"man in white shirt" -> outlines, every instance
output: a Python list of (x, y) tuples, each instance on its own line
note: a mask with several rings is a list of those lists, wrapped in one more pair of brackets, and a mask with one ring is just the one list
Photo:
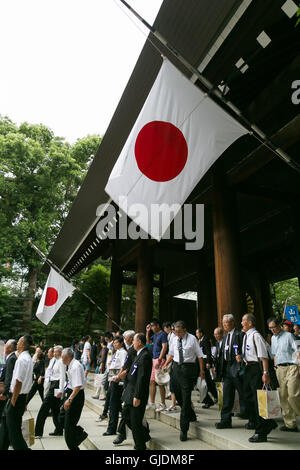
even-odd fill
[(201, 379), (205, 378), (203, 355), (201, 349), (195, 336), (187, 333), (186, 324), (182, 321), (175, 322), (175, 333), (178, 339), (172, 341), (169, 349), (169, 353), (164, 368), (165, 371), (169, 363), (173, 360), (174, 373), (173, 377), (174, 383), (174, 390), (177, 401), (181, 408), (180, 421), (180, 441), (187, 441), (187, 434), (189, 427), (189, 423), (196, 420), (196, 415), (192, 407), (191, 396), (192, 391), (197, 379), (197, 366), (196, 361), (199, 361)]
[(21, 429), (22, 425), (22, 418), (25, 410), (27, 395), (32, 387), (33, 363), (29, 351), (30, 348), (33, 343), (32, 339), (30, 335), (24, 335), (19, 340), (17, 344), (18, 358), (15, 364), (10, 388), (9, 399), (5, 408), (0, 430), (0, 450), (7, 450), (11, 444), (14, 450), (28, 450), (28, 447), (23, 437)]
[(81, 358), (81, 362), (83, 366), (85, 375), (86, 379), (87, 378), (91, 363), (91, 340), (92, 340), (91, 336), (87, 336), (83, 339), (85, 340), (82, 354)]
[(49, 389), (40, 408), (36, 421), (35, 432), (35, 437), (39, 438), (43, 436), (44, 424), (51, 408), (53, 421), (55, 428), (54, 432), (49, 433), (50, 436), (63, 436), (63, 428), (59, 418), (60, 407), (66, 379), (66, 366), (63, 364), (61, 356), (63, 347), (59, 345), (54, 347), (54, 358), (52, 358), (47, 369), (47, 375), (49, 382)]
[(66, 387), (66, 395), (63, 407), (65, 412), (64, 424), (65, 436), (65, 440), (69, 450), (79, 450), (79, 445), (85, 440), (88, 435), (81, 426), (76, 425), (80, 418), (85, 399), (84, 390), (86, 383), (86, 379), (82, 365), (78, 360), (74, 359), (74, 351), (70, 348), (65, 348), (62, 352), (62, 363), (67, 366), (67, 373), (68, 381)]
[(49, 360), (48, 366), (46, 370), (45, 369), (44, 388), (44, 396), (45, 398), (49, 390), (50, 385), (49, 374), (50, 370), (51, 372), (51, 365), (53, 364), (53, 360), (55, 363), (54, 352), (54, 348), (52, 347), (48, 349), (47, 356)]
[[(266, 442), (269, 433), (278, 426), (275, 420), (269, 419), (263, 419), (259, 414), (257, 395), (257, 390), (262, 388), (263, 384), (267, 385), (270, 384), (270, 379), (268, 363), (268, 354), (265, 341), (255, 327), (256, 319), (252, 314), (245, 314), (242, 318), (242, 331), (246, 333), (243, 339), (242, 351), (242, 355), (238, 354), (235, 359), (239, 362), (244, 361), (246, 365), (243, 380), (244, 402), (245, 400), (246, 410), (249, 420), (246, 426), (247, 429), (255, 429), (254, 435), (249, 438), (249, 442), (255, 443)], [(263, 367), (261, 370), (261, 363)]]

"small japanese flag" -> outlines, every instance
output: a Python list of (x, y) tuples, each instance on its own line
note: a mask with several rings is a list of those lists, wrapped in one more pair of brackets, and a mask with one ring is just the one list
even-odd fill
[[(170, 224), (168, 206), (177, 205), (177, 212), (197, 184), (212, 165), (233, 142), (248, 131), (236, 121), (190, 81), (169, 62), (164, 60), (161, 69), (122, 151), (109, 177), (105, 190), (112, 199), (146, 232), (159, 241)], [(158, 218), (148, 217), (155, 205), (167, 206), (160, 223)], [(177, 215), (175, 210), (173, 216)]]
[(52, 267), (38, 307), (36, 314), (37, 318), (46, 325), (48, 324), (59, 309), (67, 298), (72, 295), (75, 288), (68, 282), (59, 274), (58, 274)]

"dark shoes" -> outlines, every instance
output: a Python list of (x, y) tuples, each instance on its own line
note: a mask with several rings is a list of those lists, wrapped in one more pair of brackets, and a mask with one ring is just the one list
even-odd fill
[(78, 446), (88, 437), (88, 433), (85, 432), (85, 430), (82, 434), (82, 438), (81, 436), (79, 443), (78, 441)]
[(290, 432), (299, 432), (298, 428), (297, 427), (293, 428), (289, 428), (285, 426), (281, 426), (280, 429), (281, 431)]
[(63, 431), (60, 432), (55, 430), (54, 432), (49, 433), (49, 436), (63, 436)]
[(232, 424), (231, 423), (227, 423), (220, 421), (222, 422), (216, 423), (215, 422), (215, 427), (218, 429), (223, 429), (232, 428)]
[(122, 443), (125, 439), (126, 441), (126, 438), (120, 435), (118, 435), (116, 439), (113, 442), (114, 445), (118, 445)]
[(106, 431), (107, 432), (105, 432), (101, 435), (106, 436), (110, 436), (115, 435), (115, 433), (111, 433)]
[(185, 432), (181, 431), (180, 434), (180, 441), (187, 441), (187, 432)]
[(273, 430), (277, 428), (278, 426), (277, 422), (274, 420), (270, 420), (268, 433), (266, 434), (268, 434)]
[(267, 442), (267, 437), (266, 435), (254, 434), (253, 436), (248, 439), (248, 441), (254, 443)]

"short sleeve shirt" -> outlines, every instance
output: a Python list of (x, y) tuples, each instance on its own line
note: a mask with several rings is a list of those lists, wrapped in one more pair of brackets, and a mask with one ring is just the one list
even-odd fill
[(168, 343), (168, 338), (167, 334), (163, 331), (162, 330), (159, 334), (154, 333), (153, 338), (153, 359), (155, 359), (159, 358), (162, 349), (162, 345), (166, 343)]
[(80, 389), (84, 389), (86, 382), (86, 380), (84, 375), (84, 371), (83, 367), (79, 361), (75, 359), (73, 359), (69, 365), (67, 372), (68, 382), (67, 387), (70, 389), (74, 390), (75, 387), (79, 387), (80, 385)]
[(91, 353), (91, 345), (87, 340), (84, 345), (83, 352), (81, 358), (81, 362), (85, 364), (88, 362), (88, 349)]
[[(196, 337), (188, 333), (186, 333), (182, 340), (182, 346), (184, 362), (187, 363), (194, 363), (198, 359), (203, 357), (203, 354)], [(169, 354), (173, 357), (175, 362), (179, 363), (179, 355), (178, 342), (178, 338), (173, 339), (170, 346)]]
[(10, 391), (12, 394), (17, 380), (22, 383), (20, 394), (28, 394), (30, 390), (32, 385), (33, 365), (32, 359), (28, 351), (23, 351), (19, 356), (15, 364), (10, 389)]
[(271, 348), (272, 354), (276, 356), (276, 364), (287, 363), (291, 363), (298, 364), (297, 355), (296, 357), (297, 347), (293, 335), (289, 332), (281, 331), (277, 336), (273, 335), (271, 341)]

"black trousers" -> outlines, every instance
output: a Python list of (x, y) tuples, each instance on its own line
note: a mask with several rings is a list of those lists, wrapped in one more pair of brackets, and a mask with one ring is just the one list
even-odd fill
[(132, 405), (124, 404), (122, 414), (124, 421), (124, 423), (128, 425), (132, 432), (133, 437), (135, 446), (134, 445), (135, 450), (146, 450), (146, 443), (150, 438), (149, 432), (149, 428), (147, 428), (142, 424), (145, 412), (147, 402), (139, 404), (141, 406), (135, 407)]
[(2, 414), (4, 410), (6, 403), (6, 401), (4, 400), (0, 400), (0, 423), (1, 425), (2, 415)]
[[(69, 408), (65, 413), (64, 426), (64, 432), (65, 440), (69, 450), (79, 450), (79, 445), (83, 440), (84, 429), (80, 426), (77, 425), (80, 418), (85, 398), (84, 394), (84, 390), (80, 390), (72, 402)], [(72, 390), (67, 390), (66, 399), (72, 394)]]
[(27, 398), (27, 404), (28, 404), (36, 393), (38, 390), (41, 399), (43, 402), (44, 396), (44, 383), (43, 379), (41, 384), (40, 384), (35, 380), (33, 383), (30, 391)]
[(0, 450), (8, 450), (10, 444), (14, 450), (28, 450), (28, 446), (23, 437), (21, 429), (22, 425), (22, 418), (25, 410), (26, 404), (26, 394), (20, 394), (17, 399), (15, 406), (12, 406), (10, 398), (7, 402), (2, 416), (2, 420), (0, 430)]
[(188, 364), (184, 363), (185, 364), (180, 365), (174, 362), (173, 369), (173, 383), (175, 396), (178, 403), (181, 408), (180, 419), (180, 428), (182, 432), (188, 432), (190, 422), (196, 419), (195, 413), (192, 407), (191, 396), (192, 391), (194, 387), (197, 377), (197, 365), (192, 363)]
[(56, 398), (54, 395), (54, 389), (59, 387), (59, 381), (52, 381), (49, 389), (41, 406), (37, 416), (35, 428), (35, 436), (43, 436), (44, 426), (50, 410), (51, 408), (53, 422), (55, 427), (55, 431), (59, 432), (63, 432), (63, 427), (59, 419), (60, 407), (61, 403), (61, 399)]
[(259, 364), (252, 364), (247, 366), (246, 365), (244, 376), (244, 396), (247, 414), (248, 414), (249, 420), (255, 427), (255, 433), (265, 436), (269, 434), (272, 429), (272, 425), (275, 421), (271, 419), (264, 419), (259, 416), (258, 404), (257, 397), (257, 390), (262, 389), (263, 384), (262, 379), (262, 372)]
[(105, 415), (107, 415), (109, 410), (110, 401), (111, 389), (110, 384), (106, 392), (106, 394), (104, 406), (102, 414)]
[(239, 395), (240, 407), (240, 413), (244, 415), (247, 414), (244, 398), (243, 387), (243, 379), (233, 376), (231, 370), (231, 362), (227, 362), (224, 373), (223, 392), (223, 404), (221, 412), (221, 422), (231, 424), (232, 418), (232, 412), (234, 404), (235, 394), (236, 389)]
[(118, 434), (125, 439), (126, 439), (126, 422), (124, 412), (124, 408), (123, 406), (122, 412), (122, 416), (117, 429)]
[(121, 399), (123, 391), (123, 386), (119, 385), (116, 383), (112, 381), (110, 386), (110, 390), (109, 413), (109, 422), (108, 426), (107, 431), (113, 434), (116, 434), (118, 423), (119, 416), (119, 412), (122, 411), (122, 403)]

